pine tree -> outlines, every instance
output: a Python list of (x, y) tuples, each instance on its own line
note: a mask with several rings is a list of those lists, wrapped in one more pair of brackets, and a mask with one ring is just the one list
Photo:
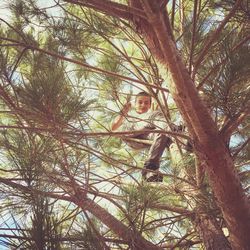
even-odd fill
[[(1, 134), (0, 138), (1, 156), (0, 179), (1, 183), (0, 232), (0, 244), (10, 249), (186, 249), (203, 246), (207, 249), (249, 249), (250, 211), (248, 199), (249, 165), (249, 77), (250, 71), (249, 44), (249, 9), (246, 1), (158, 1), (144, 1), (134, 0), (124, 1), (94, 0), (80, 1), (66, 0), (43, 5), (35, 0), (15, 0), (6, 7), (10, 12), (10, 18), (0, 18), (0, 76)], [(122, 133), (110, 131), (110, 122), (122, 108), (127, 99), (133, 97), (133, 90), (146, 89), (154, 98), (154, 107), (162, 110), (167, 124), (182, 121), (183, 131), (161, 131), (170, 135), (174, 143), (162, 160), (161, 169), (164, 174), (164, 184), (157, 185), (141, 182), (140, 172), (146, 152), (137, 152), (122, 143)], [(187, 140), (192, 147), (192, 152), (186, 150)]]

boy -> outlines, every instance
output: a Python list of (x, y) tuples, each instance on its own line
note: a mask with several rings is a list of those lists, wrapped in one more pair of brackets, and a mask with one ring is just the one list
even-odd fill
[[(151, 111), (151, 96), (145, 92), (141, 92), (136, 95), (135, 105), (133, 110), (130, 102), (127, 103), (123, 108), (120, 115), (118, 115), (112, 123), (111, 130), (114, 131), (120, 128), (125, 131), (142, 131), (142, 134), (137, 134), (130, 136), (126, 136), (123, 140), (134, 149), (140, 149), (149, 148), (149, 152), (142, 171), (142, 176), (146, 181), (151, 182), (162, 182), (163, 178), (163, 174), (149, 172), (146, 170), (158, 170), (160, 166), (160, 159), (165, 149), (169, 147), (172, 142), (172, 140), (164, 134), (158, 133), (143, 132), (143, 130), (152, 130), (157, 129), (159, 130), (167, 128), (166, 123), (164, 122), (162, 113), (158, 111)], [(145, 144), (140, 142), (140, 140), (136, 142), (130, 138), (145, 140), (153, 140), (152, 145)]]

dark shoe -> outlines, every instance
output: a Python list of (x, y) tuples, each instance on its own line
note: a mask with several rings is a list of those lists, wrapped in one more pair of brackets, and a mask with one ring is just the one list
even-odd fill
[(145, 180), (148, 182), (163, 182), (163, 175), (161, 174), (154, 174)]
[(145, 167), (145, 164), (144, 167), (143, 167), (141, 172), (142, 176), (143, 179), (146, 180), (148, 179), (148, 176), (150, 176), (154, 175), (154, 173), (150, 171), (157, 170), (158, 168), (158, 166), (154, 167), (156, 166), (149, 165)]

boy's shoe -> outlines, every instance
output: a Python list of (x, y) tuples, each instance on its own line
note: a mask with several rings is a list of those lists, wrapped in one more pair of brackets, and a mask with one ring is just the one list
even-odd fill
[(158, 174), (154, 174), (147, 178), (146, 181), (149, 182), (163, 182), (163, 175), (159, 173)]
[(163, 175), (160, 173), (155, 173), (149, 172), (145, 169), (143, 169), (142, 174), (142, 178), (147, 182), (162, 182), (163, 180)]
[[(154, 164), (147, 162), (143, 164), (145, 165), (144, 166), (142, 170), (142, 178), (147, 182), (162, 182), (163, 180), (163, 175), (157, 171), (159, 171), (159, 166), (158, 164)], [(154, 170), (156, 172), (151, 172)]]

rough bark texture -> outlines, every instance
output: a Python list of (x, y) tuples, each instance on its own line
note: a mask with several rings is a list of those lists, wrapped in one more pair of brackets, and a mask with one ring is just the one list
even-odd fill
[(206, 214), (201, 213), (197, 213), (197, 215), (195, 221), (196, 229), (204, 243), (206, 249), (209, 250), (228, 250), (232, 249), (229, 243), (223, 233), (221, 229), (217, 226), (218, 222), (216, 221), (211, 217), (210, 217)]
[[(198, 153), (198, 157), (206, 163), (206, 168), (211, 186), (217, 199), (230, 232), (231, 238), (231, 243), (234, 249), (250, 249), (250, 240), (249, 236), (250, 228), (250, 208), (249, 203), (241, 185), (238, 177), (234, 170), (234, 166), (233, 161), (221, 137), (219, 136), (218, 131), (207, 109), (199, 97), (194, 84), (169, 34), (167, 20), (165, 17), (166, 14), (157, 8), (159, 1), (141, 1), (141, 6), (147, 14), (149, 23), (145, 25), (145, 21), (139, 22), (135, 22), (149, 47), (161, 66), (161, 72), (169, 70), (171, 72), (172, 80), (170, 91), (182, 115), (195, 142), (196, 153)], [(153, 34), (157, 36), (152, 38)], [(140, 2), (135, 0), (133, 2)]]
[[(187, 182), (185, 183), (181, 182), (178, 186), (178, 188), (184, 195), (188, 201), (189, 206), (188, 208), (192, 211), (194, 211), (194, 218), (192, 222), (204, 245), (208, 250), (228, 250), (232, 249), (228, 241), (223, 232), (219, 226), (217, 221), (210, 215), (209, 201), (205, 198), (206, 194), (202, 193), (202, 189), (197, 184), (197, 188)], [(183, 158), (181, 153), (178, 149), (177, 145), (173, 143), (170, 148), (171, 161), (174, 166), (178, 166), (182, 161), (183, 163)], [(178, 175), (184, 179), (188, 179), (189, 173), (183, 167)], [(194, 197), (190, 200), (190, 193)]]

